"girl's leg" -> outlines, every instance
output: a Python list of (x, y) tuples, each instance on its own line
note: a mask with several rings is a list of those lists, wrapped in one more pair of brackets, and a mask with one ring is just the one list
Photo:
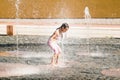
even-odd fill
[(51, 47), (54, 51), (54, 54), (52, 58), (51, 63), (53, 65), (58, 64), (58, 61), (59, 55), (61, 52), (61, 48), (55, 43), (56, 44), (52, 44)]
[(52, 58), (51, 63), (52, 65), (56, 65), (55, 64), (57, 58), (57, 54), (55, 53)]
[(57, 54), (56, 60), (56, 64), (58, 64), (59, 54)]

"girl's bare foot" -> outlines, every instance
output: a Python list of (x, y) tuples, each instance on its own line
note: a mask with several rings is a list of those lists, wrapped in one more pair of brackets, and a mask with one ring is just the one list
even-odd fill
[(54, 67), (59, 65), (51, 63), (50, 65)]
[(52, 63), (49, 65), (53, 66), (56, 64)]

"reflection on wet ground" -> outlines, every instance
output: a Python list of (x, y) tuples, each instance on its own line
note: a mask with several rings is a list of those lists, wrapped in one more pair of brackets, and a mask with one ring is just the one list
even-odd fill
[[(56, 79), (75, 80), (82, 80), (80, 79), (86, 80), (90, 79), (91, 80), (110, 80), (108, 79), (116, 80), (120, 79), (120, 71), (120, 46), (119, 42), (120, 43), (119, 39), (111, 38), (90, 38), (90, 44), (88, 44), (86, 39), (67, 39), (69, 40), (64, 43), (64, 50), (60, 58), (60, 62), (59, 65), (52, 67), (54, 66), (49, 65), (50, 63), (51, 58), (53, 54), (50, 49), (47, 45), (46, 42), (48, 38), (39, 36), (40, 37), (37, 36), (30, 40), (30, 39), (27, 38), (31, 36), (21, 36), (21, 38), (25, 38), (25, 40), (23, 39), (18, 42), (20, 42), (19, 46), (19, 50), (17, 51), (14, 35), (12, 38), (12, 41), (9, 37), (5, 36), (1, 37), (4, 38), (3, 41), (0, 41), (0, 75), (1, 79), (23, 79), (27, 80), (34, 79), (48, 79), (52, 80)], [(36, 41), (39, 40), (41, 41)]]

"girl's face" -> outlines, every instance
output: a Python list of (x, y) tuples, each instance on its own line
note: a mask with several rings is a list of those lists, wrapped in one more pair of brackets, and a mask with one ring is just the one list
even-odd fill
[(62, 28), (62, 30), (61, 28), (62, 32), (66, 32), (69, 28)]

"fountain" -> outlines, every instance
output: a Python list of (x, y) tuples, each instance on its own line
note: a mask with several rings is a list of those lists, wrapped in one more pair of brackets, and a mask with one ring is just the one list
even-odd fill
[(84, 14), (85, 19), (91, 19), (91, 17), (90, 12), (88, 7), (86, 5), (84, 12), (85, 16)]
[[(46, 65), (47, 62), (48, 64), (48, 62), (46, 59), (43, 63), (45, 64), (38, 64), (37, 66), (31, 64), (33, 60), (30, 59), (35, 58), (49, 58), (50, 56), (48, 53), (47, 56), (44, 52), (43, 54), (41, 50), (40, 54), (39, 52), (37, 52), (23, 51), (19, 50), (19, 38), (20, 40), (18, 31), (19, 19), (19, 15), (20, 9), (19, 11), (20, 0), (16, 0), (15, 4), (16, 12), (15, 24), (16, 30), (15, 28), (16, 32), (16, 50), (14, 51), (5, 51), (7, 52), (2, 54), (8, 54), (5, 56), (15, 58), (17, 59), (14, 61), (19, 61), (17, 63), (0, 63), (0, 67), (1, 65), (0, 70), (3, 70), (1, 71), (0, 71), (1, 75), (0, 73), (0, 77), (4, 77), (19, 76), (30, 75), (37, 74), (41, 74), (39, 73), (43, 74), (46, 74), (50, 72), (50, 70), (54, 69), (49, 65)], [(24, 59), (26, 59), (27, 60), (24, 65), (22, 62), (22, 61)], [(19, 62), (20, 58), (23, 58), (23, 59), (21, 59), (21, 61), (20, 60)], [(37, 61), (40, 62), (42, 63), (42, 61)], [(5, 66), (2, 66), (3, 65)]]
[[(17, 57), (26, 57), (26, 58), (30, 57), (28, 58), (33, 57), (41, 57), (40, 54), (42, 55), (42, 53), (45, 54), (43, 52), (39, 52), (41, 53), (37, 52), (24, 51), (20, 51), (19, 46), (19, 34), (17, 29), (16, 30), (16, 40), (17, 48), (17, 52), (13, 52), (13, 53), (17, 53), (16, 56)], [(63, 41), (65, 37), (64, 35), (62, 40), (61, 38), (60, 44), (62, 45), (60, 45), (62, 49), (62, 56), (60, 58), (60, 64), (57, 66), (62, 67), (67, 67), (65, 65), (65, 61), (64, 56), (65, 58), (64, 51), (64, 41)], [(15, 6), (16, 8), (16, 25), (19, 24), (19, 13), (20, 15), (19, 11), (20, 12), (19, 8), (20, 4), (20, 0), (16, 0)], [(33, 9), (33, 13), (36, 15), (33, 15), (33, 16), (35, 19), (38, 14), (38, 12), (37, 11)], [(64, 8), (61, 8), (60, 15), (61, 17), (64, 13), (62, 12), (64, 12)], [(50, 55), (46, 55), (49, 57), (50, 57)], [(29, 63), (29, 62), (30, 61), (26, 62)], [(33, 7), (35, 7), (34, 5)], [(17, 28), (17, 26), (15, 27)], [(48, 15), (48, 17), (49, 17), (49, 16)], [(49, 51), (49, 53), (50, 53), (50, 52)]]
[(60, 40), (60, 44), (62, 51), (61, 55), (59, 56), (61, 56), (60, 59), (60, 64), (57, 65), (60, 67), (67, 67), (65, 64), (65, 57), (64, 44), (64, 40), (66, 37), (66, 33), (63, 33), (62, 39)]
[[(70, 36), (66, 42), (64, 40), (66, 34), (65, 33), (62, 40), (61, 38), (60, 45), (61, 49), (62, 47), (62, 51), (60, 59), (61, 60), (57, 67), (55, 65), (55, 67), (48, 65), (50, 63), (50, 59), (53, 54), (49, 48), (46, 44), (47, 41), (49, 36), (47, 35), (22, 35), (21, 36), (18, 28), (20, 23), (19, 24), (20, 4), (20, 0), (16, 0), (15, 6), (16, 8), (16, 17), (15, 21), (16, 33), (16, 39), (11, 39), (15, 37), (13, 36), (14, 37), (1, 36), (3, 37), (2, 39), (0, 35), (1, 40), (0, 41), (3, 44), (0, 44), (0, 49), (6, 51), (7, 56), (3, 57), (1, 53), (0, 56), (0, 78), (3, 77), (13, 79), (18, 79), (16, 78), (23, 79), (35, 79), (42, 79), (44, 78), (49, 80), (50, 79), (59, 79), (63, 80), (64, 79), (68, 80), (77, 79), (77, 80), (86, 79), (96, 80), (97, 79), (105, 79), (109, 77), (102, 76), (101, 73), (104, 75), (112, 72), (115, 73), (120, 72), (118, 63), (119, 65), (119, 57), (115, 55), (113, 56), (106, 57), (102, 57), (104, 52), (99, 52), (104, 50), (113, 49), (117, 54), (117, 50), (119, 54), (119, 45), (115, 46), (116, 45), (96, 45), (96, 43), (102, 43), (100, 40), (100, 42), (95, 39), (96, 42), (92, 43), (90, 43), (90, 39), (92, 41), (90, 32), (92, 29), (92, 27), (90, 27), (91, 15), (88, 7), (86, 6), (84, 11), (85, 17), (84, 15), (85, 24), (85, 28), (83, 28), (83, 26), (76, 27), (76, 24), (69, 27), (75, 27), (73, 32), (70, 33), (74, 35), (78, 34), (79, 36), (80, 29), (82, 29), (87, 33), (83, 34), (86, 35), (85, 39), (81, 39), (81, 37), (77, 37)], [(62, 7), (60, 12), (58, 15), (65, 17), (66, 17), (67, 14), (64, 15), (64, 10), (66, 10), (65, 6), (63, 7)], [(117, 66), (118, 68), (118, 69), (115, 69), (107, 71), (106, 70), (101, 72), (101, 70), (105, 68), (114, 67), (113, 65)], [(49, 31), (49, 28), (56, 29), (56, 23), (54, 27), (53, 24), (51, 27), (46, 24), (47, 25), (46, 29), (47, 29), (45, 32)], [(37, 14), (32, 17), (37, 18), (38, 13), (36, 10), (32, 12), (34, 13), (32, 14)], [(50, 12), (48, 18), (51, 18), (52, 14)], [(110, 42), (119, 42), (119, 39), (118, 41), (115, 40)], [(109, 40), (105, 40), (101, 39), (104, 41), (109, 42)], [(15, 41), (16, 45), (14, 46), (13, 44)], [(76, 52), (81, 52), (81, 56), (79, 53)], [(65, 19), (61, 19), (65, 21), (67, 20)], [(23, 27), (27, 25), (25, 25), (21, 25)], [(32, 27), (36, 28), (34, 27), (32, 24)], [(63, 23), (63, 21), (60, 22)], [(29, 25), (27, 26), (31, 26), (31, 25)], [(9, 39), (8, 40), (8, 41), (5, 40)], [(113, 63), (110, 62), (113, 61)], [(39, 27), (42, 28), (44, 27)], [(34, 28), (29, 28), (32, 29)], [(17, 52), (16, 50), (17, 47)], [(15, 53), (16, 55), (13, 54)]]
[(89, 7), (87, 5), (84, 10), (84, 14), (86, 15), (84, 15), (86, 27), (87, 32), (86, 32), (87, 34), (87, 38), (86, 43), (87, 41), (86, 45), (87, 43), (87, 48), (88, 54), (86, 54), (94, 57), (104, 57), (108, 55), (109, 54), (104, 53), (104, 54), (100, 52), (99, 46), (95, 45), (97, 46), (95, 48), (97, 49), (91, 52), (90, 49), (93, 47), (91, 46), (90, 45), (90, 35), (91, 33), (89, 32), (93, 30), (90, 28), (91, 22), (91, 15), (89, 9)]
[(84, 10), (84, 16), (86, 25), (87, 33), (87, 50), (89, 55), (90, 53), (90, 42), (89, 44), (90, 40), (89, 42), (90, 37), (89, 33), (90, 34), (89, 30), (90, 30), (89, 26), (90, 28), (89, 24), (91, 17), (89, 10), (90, 9), (86, 6)]
[(15, 6), (16, 10), (16, 19), (19, 19), (19, 10), (20, 0), (16, 0)]
[[(16, 0), (15, 4), (16, 12), (16, 26), (18, 24), (19, 14), (19, 10), (20, 0)], [(18, 55), (19, 51), (19, 36), (17, 28), (16, 31), (16, 38), (17, 50), (16, 49)]]

